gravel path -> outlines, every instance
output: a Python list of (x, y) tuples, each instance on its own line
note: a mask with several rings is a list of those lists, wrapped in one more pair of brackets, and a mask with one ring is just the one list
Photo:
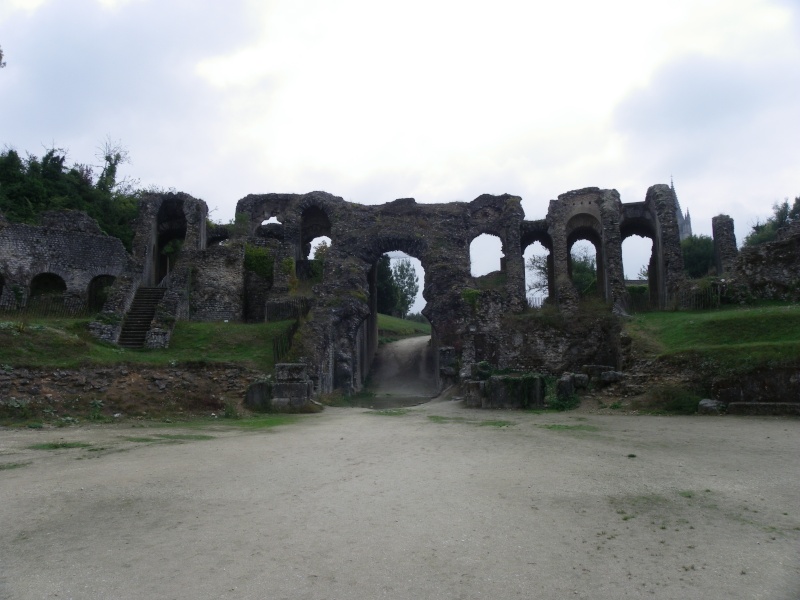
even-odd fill
[[(798, 420), (768, 418), (612, 416), (468, 410), (445, 398), (403, 412), (334, 408), (273, 430), (249, 432), (218, 426), (205, 431), (131, 428), (130, 424), (46, 430), (0, 430), (0, 465), (22, 465), (0, 471), (0, 598), (163, 599), (231, 598), (242, 599), (464, 598), (709, 599), (747, 598), (797, 600), (800, 590), (798, 551), (800, 533)], [(58, 441), (89, 442), (94, 446), (49, 451), (29, 449), (31, 444)], [(203, 433), (213, 438), (146, 443), (145, 437)]]

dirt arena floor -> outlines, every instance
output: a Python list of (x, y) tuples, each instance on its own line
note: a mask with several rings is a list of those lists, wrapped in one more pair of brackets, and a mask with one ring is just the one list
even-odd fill
[[(35, 430), (0, 430), (0, 599), (376, 599), (619, 599), (623, 598), (796, 600), (800, 595), (800, 420), (775, 418), (610, 416), (581, 412), (543, 414), (470, 410), (448, 398), (407, 409), (372, 411), (361, 408), (331, 408), (275, 429), (248, 431), (218, 423), (203, 429), (144, 427), (136, 423)], [(80, 441), (92, 445), (41, 451), (31, 445)]]

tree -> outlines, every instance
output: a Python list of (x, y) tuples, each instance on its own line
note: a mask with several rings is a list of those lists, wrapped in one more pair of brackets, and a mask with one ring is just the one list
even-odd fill
[(571, 279), (581, 297), (597, 294), (596, 268), (596, 259), (594, 255), (589, 254), (589, 250), (585, 248), (581, 248), (571, 253)]
[(763, 223), (759, 221), (751, 227), (751, 231), (744, 239), (744, 246), (753, 246), (773, 241), (775, 240), (779, 229), (799, 219), (800, 219), (800, 195), (794, 199), (793, 203), (790, 207), (788, 198), (782, 203), (777, 203), (773, 204), (773, 215), (767, 218)]
[(54, 148), (47, 151), (41, 159), (29, 154), (24, 160), (13, 148), (0, 152), (0, 211), (12, 222), (36, 224), (41, 213), (48, 210), (66, 209), (83, 211), (96, 220), (103, 232), (121, 239), (126, 248), (130, 249), (133, 235), (132, 223), (138, 211), (138, 192), (129, 185), (120, 186), (116, 181), (116, 167), (123, 158), (123, 154), (112, 155), (104, 168), (104, 175), (95, 184), (90, 166), (77, 164), (70, 168), (66, 167), (66, 151)]
[(322, 261), (324, 262), (327, 256), (329, 248), (329, 245), (326, 240), (322, 239), (319, 243), (314, 250), (313, 259), (316, 260)]
[[(592, 294), (596, 292), (596, 260), (585, 247), (571, 251), (571, 261), (572, 281), (581, 297)], [(532, 280), (527, 286), (527, 292), (535, 294), (545, 294), (549, 292), (548, 277), (548, 261), (549, 255), (531, 255), (526, 264), (526, 269), (533, 274)]]
[(413, 265), (409, 259), (400, 259), (395, 265), (393, 269), (393, 277), (399, 292), (398, 308), (402, 319), (407, 315), (410, 308), (413, 305), (419, 290), (418, 277)]
[(377, 282), (376, 286), (377, 304), (377, 312), (384, 314), (390, 315), (396, 312), (399, 300), (399, 290), (395, 282), (388, 255), (384, 254), (379, 259), (377, 265)]
[(701, 278), (707, 276), (714, 266), (714, 243), (711, 237), (704, 235), (697, 236), (693, 235), (681, 240), (681, 247), (684, 264), (684, 272), (691, 278)]
[(6, 64), (3, 60), (3, 55), (4, 57), (3, 51), (1, 46), (0, 48), (0, 68), (4, 68), (6, 65)]
[(539, 295), (549, 295), (548, 270), (547, 264), (549, 255), (531, 255), (528, 259), (526, 264), (526, 268), (533, 276), (528, 284), (526, 290), (528, 294)]

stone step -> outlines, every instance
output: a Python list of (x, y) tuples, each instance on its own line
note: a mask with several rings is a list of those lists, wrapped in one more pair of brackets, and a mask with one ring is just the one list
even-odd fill
[(118, 342), (119, 346), (130, 348), (141, 348), (144, 344), (157, 307), (166, 292), (165, 288), (150, 288), (140, 287), (137, 291), (131, 306), (125, 318)]

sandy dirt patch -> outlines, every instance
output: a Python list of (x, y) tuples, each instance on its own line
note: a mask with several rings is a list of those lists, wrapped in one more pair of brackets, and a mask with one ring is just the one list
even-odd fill
[[(771, 418), (612, 416), (468, 410), (451, 400), (437, 400), (403, 412), (334, 407), (273, 430), (245, 432), (220, 425), (201, 430), (134, 428), (129, 424), (45, 430), (0, 430), (0, 465), (20, 465), (0, 470), (0, 598), (140, 599), (144, 598), (319, 599), (385, 598), (706, 599), (749, 598), (795, 600), (800, 592), (798, 549), (800, 533), (798, 420)], [(29, 449), (34, 444), (55, 441), (86, 442), (94, 445), (48, 451)], [(147, 443), (152, 435), (206, 435), (209, 439), (173, 438)]]

